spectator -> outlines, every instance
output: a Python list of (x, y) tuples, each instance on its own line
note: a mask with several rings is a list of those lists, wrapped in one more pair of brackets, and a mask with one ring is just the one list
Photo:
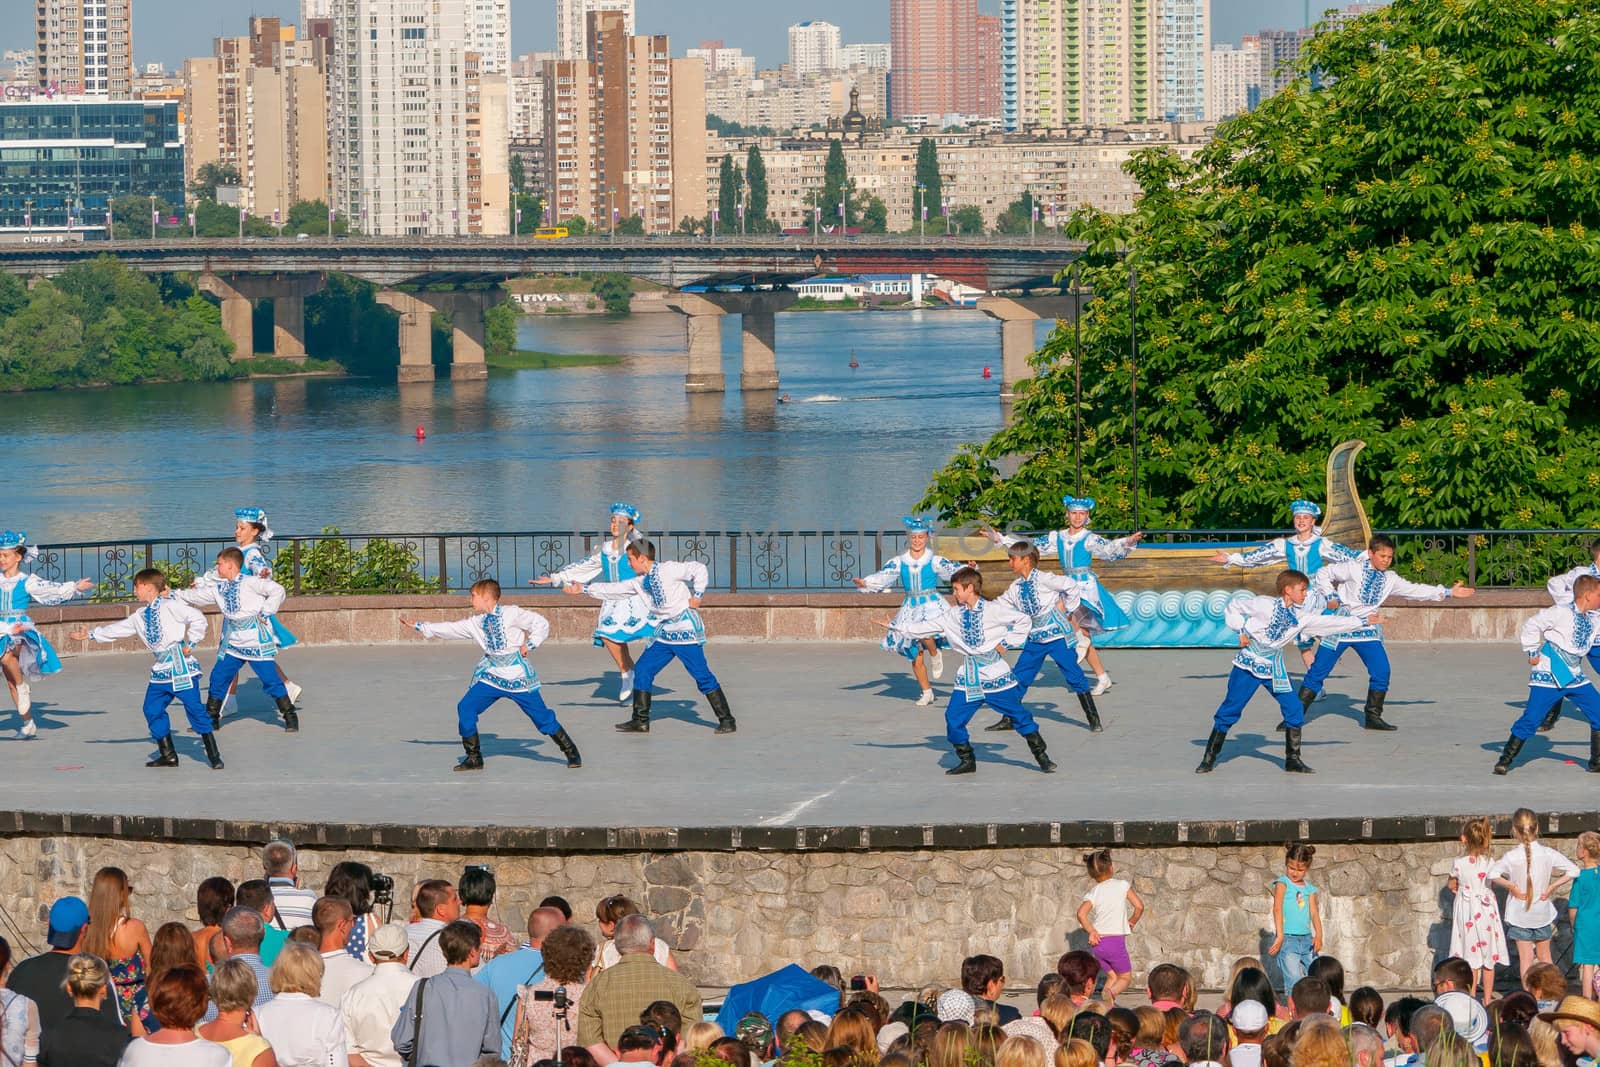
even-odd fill
[(270, 979), (273, 998), (257, 1011), (261, 1034), (272, 1046), (280, 1067), (347, 1067), (346, 1035), (339, 1009), (317, 1000), (324, 972), (323, 960), (315, 950), (300, 944), (285, 945), (272, 969)]
[[(527, 942), (515, 951), (502, 954), (480, 968), (474, 978), (489, 988), (495, 995), (500, 1011), (502, 1043), (501, 1056), (509, 1061), (513, 1059), (512, 1040), (516, 1025), (517, 990), (519, 985), (532, 985), (545, 975), (547, 968), (544, 962), (542, 948), (545, 938), (565, 921), (560, 911), (553, 907), (540, 906), (529, 913), (527, 920)], [(590, 956), (582, 962), (586, 972), (593, 955), (593, 938), (588, 938)]]
[(1434, 967), (1432, 973), (1432, 987), (1436, 999), (1442, 994), (1453, 991), (1473, 992), (1473, 969), (1465, 960), (1458, 957), (1451, 956), (1439, 961)]
[(312, 909), (312, 927), (318, 935), (317, 949), (323, 962), (323, 971), (317, 1000), (337, 1010), (346, 991), (373, 973), (373, 964), (350, 956), (344, 949), (354, 924), (354, 913), (346, 899), (326, 896), (317, 900)]
[(1424, 1053), (1423, 1062), (1427, 1067), (1481, 1067), (1482, 1059), (1469, 1042), (1463, 1039), (1452, 1029), (1447, 1028), (1439, 1037)]
[(486, 964), (504, 953), (515, 951), (518, 947), (518, 940), (509, 927), (490, 918), (488, 912), (496, 894), (497, 884), (493, 874), (487, 866), (468, 866), (463, 874), (458, 888), (462, 909), (461, 917), (476, 924), (484, 936), (479, 958)]
[(1236, 973), (1229, 990), (1229, 1002), (1235, 1005), (1251, 999), (1265, 1007), (1268, 1017), (1268, 1034), (1277, 1033), (1288, 1021), (1281, 1016), (1271, 980), (1266, 971), (1258, 967), (1246, 967)]
[(288, 940), (287, 928), (277, 915), (272, 891), (264, 879), (255, 879), (240, 883), (236, 891), (237, 906), (252, 909), (261, 916), (263, 927), (263, 936), (258, 952), (264, 965), (269, 968), (274, 964), (279, 953)]
[[(1357, 1022), (1346, 1028), (1345, 1032), (1346, 1040), (1349, 1050), (1352, 1067), (1384, 1067), (1384, 1043), (1381, 1035), (1373, 1026)], [(1527, 1047), (1528, 1057), (1523, 1062), (1524, 1067), (1534, 1063), (1531, 1043)], [(1352, 1002), (1356, 999), (1352, 993)]]
[(262, 850), (262, 862), (264, 877), (272, 897), (276, 919), (281, 928), (290, 930), (313, 924), (312, 910), (319, 898), (315, 892), (300, 886), (297, 854), (294, 845), (286, 840), (280, 839), (268, 843)]
[(1036, 986), (1036, 1007), (1042, 1007), (1043, 1003), (1049, 996), (1059, 993), (1063, 993), (1064, 980), (1058, 972), (1049, 972), (1042, 976)]
[(1361, 986), (1350, 994), (1349, 1010), (1352, 1022), (1364, 1024), (1382, 1036), (1381, 1025), (1384, 1018), (1384, 1002), (1377, 990), (1370, 986)]
[(443, 972), (448, 965), (438, 941), (445, 926), (460, 917), (461, 903), (455, 887), (446, 879), (430, 879), (419, 884), (415, 896), (414, 905), (420, 917), (410, 923), (407, 928), (410, 951), (409, 968), (419, 978), (428, 978)]
[(1332, 999), (1331, 994), (1326, 983), (1321, 979), (1308, 976), (1300, 979), (1295, 983), (1291, 991), (1291, 1006), (1294, 1019), (1301, 1020), (1313, 1015), (1325, 1015), (1330, 1014)]
[[(717, 1060), (726, 1062), (735, 1067), (755, 1067), (751, 1053), (748, 1047), (736, 1037), (724, 1036), (713, 1042), (708, 1052)], [(876, 1048), (870, 1064), (874, 1067), (878, 1064)], [(856, 1062), (859, 1067), (865, 1062), (857, 1058)], [(660, 1062), (665, 1063), (665, 1052)]]
[[(670, 1001), (661, 1000), (650, 1003), (640, 1014), (639, 1022), (645, 1025), (654, 1025), (671, 1031), (675, 1035), (681, 1035), (684, 1029), (684, 1020), (678, 1007)], [(679, 1039), (676, 1048), (681, 1049), (683, 1042)]]
[[(1290, 1061), (1292, 1067), (1351, 1067), (1351, 1053), (1337, 1020), (1325, 1013), (1301, 1020), (1298, 1037), (1293, 1044)], [(1309, 979), (1301, 979), (1296, 988), (1303, 982)]]
[(369, 936), (382, 923), (373, 915), (373, 908), (377, 901), (378, 893), (372, 869), (365, 864), (354, 861), (343, 861), (333, 867), (324, 885), (323, 895), (343, 898), (350, 903), (356, 920), (345, 949), (356, 959), (366, 959), (368, 954), (367, 941)]
[(661, 1063), (670, 1050), (665, 1048), (661, 1032), (658, 1028), (641, 1024), (626, 1027), (618, 1039), (616, 1062), (629, 1063)]
[(1522, 979), (1524, 987), (1535, 998), (1540, 1012), (1552, 1012), (1556, 1010), (1559, 1003), (1566, 995), (1568, 985), (1566, 977), (1560, 968), (1550, 963), (1538, 963), (1528, 969)]
[(151, 985), (163, 971), (182, 965), (201, 966), (200, 959), (196, 956), (192, 933), (183, 923), (169, 922), (159, 926), (151, 940), (151, 955), (149, 963), (149, 980)]
[(780, 1056), (791, 1046), (796, 1031), (811, 1019), (803, 1010), (791, 1009), (778, 1016), (775, 1031), (775, 1055)]
[[(20, 1046), (27, 1039), (38, 1048), (37, 1061), (40, 1067), (114, 1067), (133, 1037), (120, 1023), (108, 1019), (102, 1010), (109, 993), (110, 979), (109, 969), (101, 958), (80, 953), (69, 958), (64, 986), (74, 1005), (59, 1023), (41, 1035), (35, 1020), (32, 1032), (18, 1031), (15, 1036)], [(7, 1064), (23, 1065), (32, 1052), (30, 1047), (25, 1055), (12, 1056), (12, 1019), (7, 1015), (5, 1041)], [(17, 1000), (32, 1004), (19, 996)]]
[(842, 1009), (845, 998), (844, 981), (842, 973), (839, 968), (833, 965), (825, 964), (811, 968), (810, 975), (832, 986), (839, 994), (839, 1005)]
[(933, 1040), (928, 1058), (928, 1067), (965, 1067), (970, 1043), (970, 1028), (966, 1023), (959, 1021), (946, 1021), (939, 1026)]
[(709, 1050), (712, 1044), (726, 1035), (720, 1026), (711, 1021), (700, 1020), (691, 1023), (683, 1029), (679, 1053)]
[[(1111, 1028), (1111, 1046), (1108, 1056), (1108, 1064), (1119, 1064), (1130, 1055), (1136, 1041), (1139, 1028), (1139, 1019), (1135, 1011), (1122, 1007), (1113, 1007), (1104, 1012)], [(1014, 1026), (1007, 1026), (1007, 1032), (1013, 1034), (1018, 1032)], [(1053, 1046), (1047, 1051), (1053, 1054)]]
[(1092, 953), (1080, 949), (1064, 953), (1058, 960), (1056, 972), (1062, 983), (1064, 993), (1069, 996), (1075, 1006), (1079, 1006), (1092, 999), (1101, 969), (1100, 963)]
[(123, 870), (106, 866), (95, 873), (89, 897), (89, 921), (84, 932), (82, 951), (98, 956), (107, 962), (120, 1012), (136, 1037), (150, 1028), (147, 982), (151, 949), (150, 935), (143, 923), (128, 913), (133, 887)]
[(1059, 993), (1050, 995), (1040, 1006), (1039, 1014), (1053, 1029), (1059, 1035), (1064, 1033), (1071, 1020), (1077, 1013), (1078, 1009), (1068, 996)]
[(1134, 1010), (1139, 1023), (1129, 1054), (1121, 1061), (1134, 1067), (1164, 1067), (1179, 1062), (1165, 1047), (1166, 1018), (1164, 1014), (1146, 1004)]
[(211, 999), (216, 1008), (216, 1019), (198, 1027), (199, 1036), (222, 1046), (229, 1051), (234, 1067), (277, 1067), (278, 1062), (269, 1043), (259, 1032), (252, 1008), (257, 992), (255, 973), (242, 960), (228, 960), (218, 967), (212, 977), (210, 987)]
[[(631, 915), (642, 915), (642, 911), (634, 901), (623, 895), (612, 895), (601, 900), (596, 908), (597, 923), (604, 940), (595, 964), (597, 969), (603, 970), (617, 964), (619, 957), (619, 951), (614, 940), (617, 924), (624, 918)], [(656, 962), (674, 971), (678, 970), (677, 964), (665, 942), (656, 937), (650, 949)], [(842, 978), (836, 968), (832, 968), (834, 979), (831, 983), (842, 992)]]
[(299, 944), (319, 952), (321, 951), (321, 941), (320, 936), (314, 926), (304, 926), (291, 929), (287, 936), (287, 944)]
[(1099, 1061), (1105, 1062), (1110, 1050), (1110, 1028), (1106, 1017), (1090, 1012), (1079, 1012), (1070, 1023), (1065, 1037), (1085, 1040), (1092, 1046)]
[(970, 1026), (973, 1022), (976, 1003), (974, 998), (963, 990), (951, 989), (941, 994), (935, 1004), (936, 1016), (942, 1024), (954, 1021), (961, 1022)]
[(346, 1031), (350, 1067), (402, 1067), (402, 1060), (393, 1045), (392, 1028), (416, 980), (407, 967), (408, 941), (403, 927), (392, 924), (374, 928), (367, 940), (368, 952), (375, 967), (373, 974), (352, 987), (341, 1000), (340, 1010)]
[[(1487, 1049), (1487, 1067), (1524, 1067), (1537, 1062), (1537, 1053), (1531, 1036), (1526, 1027), (1515, 1023), (1505, 1023), (1491, 1028)], [(1357, 1062), (1354, 1067), (1367, 1067), (1364, 1063)]]
[(962, 989), (974, 998), (980, 1006), (986, 1004), (995, 1010), (1001, 1025), (1020, 1018), (1020, 1011), (1012, 1006), (998, 1003), (998, 998), (1003, 995), (1005, 982), (1004, 963), (997, 958), (989, 955), (977, 955), (963, 960), (961, 975)]
[(748, 1047), (754, 1060), (759, 1064), (768, 1060), (773, 1056), (774, 1033), (773, 1028), (767, 1017), (758, 1012), (748, 1012), (739, 1019), (736, 1025), (734, 1035)]
[(1269, 1033), (1270, 1018), (1265, 1006), (1255, 1000), (1244, 1000), (1235, 1004), (1230, 1021), (1234, 1034), (1234, 1044), (1227, 1061), (1230, 1067), (1260, 1067), (1262, 1060), (1261, 1045)]
[(997, 1051), (995, 1061), (997, 1067), (1047, 1067), (1047, 1058), (1045, 1050), (1041, 1043), (1030, 1036), (1022, 1035), (1013, 1035), (1005, 1038)]
[(1435, 1004), (1450, 1014), (1452, 1027), (1457, 1034), (1479, 1051), (1486, 1048), (1489, 1022), (1487, 1010), (1469, 991), (1451, 990), (1437, 996)]
[(1271, 1034), (1262, 1044), (1262, 1056), (1264, 1067), (1291, 1067), (1291, 1035), (1298, 1032), (1298, 1023), (1291, 1023), (1276, 1034)]
[(996, 1059), (1000, 1045), (1004, 1042), (1006, 1035), (996, 1025), (978, 1024), (972, 1027), (969, 1039), (969, 1057), (972, 1067), (996, 1067)]
[(1349, 1013), (1343, 1001), (1345, 976), (1343, 966), (1335, 957), (1320, 955), (1313, 959), (1307, 970), (1307, 976), (1321, 979), (1327, 986), (1330, 996), (1329, 1013), (1343, 1026), (1350, 1022)]
[[(260, 947), (265, 930), (261, 915), (249, 907), (236, 905), (224, 916), (220, 935), (227, 959), (240, 959), (250, 967), (257, 980), (257, 992), (253, 1008), (258, 1010), (273, 997), (270, 985), (270, 971), (261, 958)], [(214, 1018), (215, 1006), (206, 1012), (206, 1021)]]
[(5, 988), (5, 982), (12, 968), (12, 952), (8, 941), (0, 937), (0, 1062), (8, 1067), (19, 1066), (34, 1059), (39, 1049), (40, 1037), (40, 1021), (37, 1005), (26, 996)]
[(1229, 1030), (1227, 1021), (1209, 1012), (1201, 1012), (1186, 1019), (1179, 1027), (1179, 1041), (1185, 1063), (1193, 1067), (1222, 1067), (1227, 1063), (1230, 1046)]
[[(37, 1009), (41, 1039), (47, 1038), (51, 1030), (77, 1006), (65, 986), (71, 959), (79, 950), (89, 919), (89, 910), (81, 898), (68, 896), (54, 901), (49, 912), (46, 939), (51, 951), (16, 963), (5, 985), (9, 990), (30, 1000)], [(102, 1016), (110, 1025), (125, 1026), (115, 995), (106, 997), (99, 1008)]]
[(1241, 973), (1248, 969), (1264, 970), (1259, 959), (1251, 956), (1242, 956), (1235, 960), (1228, 979), (1224, 986), (1225, 998), (1216, 1013), (1225, 1018), (1230, 1017), (1232, 1006), (1244, 999), (1259, 999), (1248, 996), (1235, 996), (1235, 986)]
[(416, 1050), (416, 1062), (421, 1065), (449, 1065), (468, 1062), (483, 1054), (499, 1054), (499, 1010), (492, 991), (471, 979), (470, 970), (477, 965), (481, 930), (469, 921), (453, 920), (438, 931), (436, 940), (446, 968), (436, 975), (420, 980), (409, 993), (392, 1030), (394, 1048), (403, 1058)]
[(1445, 1031), (1454, 1034), (1454, 1021), (1445, 1009), (1433, 1004), (1425, 1004), (1412, 1015), (1410, 1023), (1410, 1032), (1419, 1060), (1424, 1057)]
[(1183, 1054), (1179, 1035), (1180, 1027), (1188, 1017), (1188, 1012), (1180, 1006), (1175, 1006), (1164, 1010), (1163, 1046), (1173, 1058), (1181, 1061)]
[(134, 1038), (125, 1049), (119, 1062), (120, 1067), (232, 1067), (233, 1059), (227, 1049), (198, 1035), (195, 1027), (206, 1007), (208, 990), (204, 974), (198, 967), (183, 966), (164, 972), (159, 983), (149, 990), (148, 1000), (149, 1010), (158, 1027), (146, 1036)]
[(808, 1018), (795, 1032), (792, 1038), (790, 1051), (802, 1054), (806, 1051), (819, 1054), (824, 1050), (827, 1027), (814, 1019)]
[(1100, 1062), (1092, 1045), (1081, 1039), (1072, 1038), (1062, 1042), (1058, 1047), (1053, 1060), (1054, 1067), (1100, 1067)]
[(1147, 978), (1147, 995), (1152, 1007), (1164, 1012), (1175, 1007), (1188, 1011), (1192, 990), (1192, 982), (1187, 970), (1169, 963), (1163, 963), (1151, 968)]
[(211, 939), (221, 931), (222, 917), (237, 903), (234, 884), (223, 877), (210, 877), (200, 883), (196, 891), (196, 905), (201, 928), (193, 932), (194, 947), (197, 960), (208, 961)]
[(554, 907), (562, 913), (564, 923), (572, 920), (573, 910), (570, 904), (565, 898), (558, 895), (550, 895), (541, 900), (538, 906), (541, 908), (546, 907)]
[(879, 1056), (876, 1040), (876, 1030), (868, 1013), (855, 1007), (848, 1007), (837, 1014), (830, 1023), (824, 1043), (828, 1048), (847, 1047), (855, 1054), (855, 1063), (860, 1067), (876, 1067)]
[[(575, 1024), (586, 992), (585, 978), (595, 953), (595, 938), (580, 925), (566, 923), (557, 926), (542, 939), (543, 951), (541, 971), (536, 980), (514, 985), (508, 1003), (500, 1007), (500, 1019), (510, 1018), (512, 1024), (511, 1055), (506, 1058), (519, 1067), (525, 1067), (541, 1057), (572, 1044), (577, 1035)], [(530, 930), (536, 929), (535, 917), (543, 922), (560, 916), (554, 909), (538, 909), (530, 918)]]
[(579, 1009), (578, 1043), (589, 1049), (601, 1067), (615, 1059), (611, 1047), (627, 1026), (636, 1021), (644, 1007), (656, 1000), (669, 1000), (678, 1005), (685, 1018), (700, 1018), (703, 1002), (694, 984), (660, 963), (651, 955), (656, 940), (651, 924), (640, 914), (629, 914), (615, 924), (613, 942), (619, 953), (619, 961), (596, 975), (586, 988)]

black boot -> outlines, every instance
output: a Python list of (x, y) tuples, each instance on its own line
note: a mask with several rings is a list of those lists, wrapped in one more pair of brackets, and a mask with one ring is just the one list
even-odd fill
[(1600, 730), (1591, 728), (1590, 745), (1590, 759), (1586, 767), (1587, 771), (1591, 773), (1600, 773)]
[(214, 732), (201, 735), (202, 742), (207, 759), (211, 769), (216, 770), (224, 769), (224, 764), (221, 758)]
[[(1299, 689), (1297, 694), (1302, 703), (1304, 721), (1310, 721), (1310, 710), (1313, 704), (1318, 698), (1319, 694), (1302, 685)], [(1276, 732), (1284, 732), (1288, 729), (1286, 722), (1280, 720), (1276, 727)]]
[(209, 697), (206, 702), (206, 710), (210, 718), (214, 731), (220, 729), (222, 722), (222, 707), (225, 701), (219, 698)]
[(285, 696), (276, 699), (276, 705), (282, 717), (286, 732), (298, 732), (299, 727), (298, 716), (293, 703), (289, 697)]
[(1364, 710), (1365, 715), (1364, 728), (1368, 730), (1381, 731), (1396, 731), (1397, 727), (1383, 720), (1383, 708), (1386, 695), (1384, 691), (1369, 689)]
[(718, 725), (714, 732), (718, 734), (726, 734), (735, 732), (738, 727), (729, 707), (727, 699), (723, 690), (719, 688), (705, 694), (706, 698), (718, 721)]
[(566, 758), (568, 768), (575, 769), (582, 766), (581, 756), (574, 742), (563, 728), (550, 735), (551, 739)]
[(147, 767), (177, 767), (179, 762), (172, 736), (168, 735), (157, 740), (158, 754), (155, 758), (146, 763)]
[(1208, 738), (1201, 763), (1197, 767), (1195, 773), (1200, 774), (1209, 773), (1213, 770), (1227, 736), (1226, 731), (1213, 729)]
[(462, 738), (462, 742), (466, 755), (457, 763), (453, 769), (458, 772), (480, 770), (484, 768), (484, 761), (481, 751), (479, 734), (475, 733)]
[(632, 715), (629, 720), (615, 725), (616, 731), (628, 733), (648, 733), (650, 724), (651, 692), (636, 688), (632, 695)]
[(1301, 760), (1301, 745), (1302, 731), (1300, 727), (1286, 728), (1285, 763), (1285, 772), (1308, 774), (1315, 772)]
[(1092, 732), (1102, 732), (1103, 728), (1095, 702), (1091, 693), (1085, 692), (1077, 694), (1078, 701)]
[(1025, 738), (1029, 748), (1041, 770), (1045, 773), (1051, 773), (1057, 768), (1057, 764), (1050, 759), (1047, 753), (1046, 744), (1040, 732), (1036, 732)]
[(998, 721), (985, 727), (984, 730), (989, 732), (1012, 731), (1015, 727), (1011, 720), (1007, 717), (1002, 716)]
[(1493, 774), (1503, 776), (1508, 774), (1515, 759), (1523, 748), (1524, 740), (1513, 736), (1508, 738), (1493, 769)]
[(977, 768), (974, 751), (970, 743), (954, 745), (954, 750), (958, 758), (957, 766), (946, 771), (946, 775), (961, 775), (975, 773)]
[(1563, 700), (1559, 697), (1552, 706), (1537, 729), (1538, 733), (1546, 733), (1553, 729), (1561, 718)]

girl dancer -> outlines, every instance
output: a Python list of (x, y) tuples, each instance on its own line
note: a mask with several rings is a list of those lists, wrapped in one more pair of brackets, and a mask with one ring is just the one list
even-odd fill
[(937, 590), (938, 583), (948, 582), (961, 566), (935, 553), (928, 547), (934, 522), (930, 519), (908, 515), (902, 520), (908, 531), (909, 549), (888, 561), (880, 571), (853, 581), (862, 592), (883, 592), (898, 583), (907, 593), (880, 647), (912, 660), (912, 669), (921, 690), (916, 705), (927, 706), (935, 701), (929, 676), (937, 680), (943, 673), (943, 661), (939, 649), (945, 643), (936, 636), (913, 636), (909, 631), (942, 617), (948, 606)]
[(9, 531), (0, 532), (0, 666), (20, 717), (17, 733), (19, 738), (34, 738), (38, 731), (30, 713), (31, 701), (30, 683), (62, 669), (55, 649), (36, 628), (27, 613), (33, 602), (50, 605), (63, 603), (92, 588), (94, 583), (86, 577), (74, 583), (56, 583), (20, 571), (22, 564), (37, 557), (37, 547), (28, 546), (25, 533)]
[[(627, 546), (642, 537), (635, 529), (642, 515), (633, 505), (617, 502), (610, 508), (610, 538), (587, 558), (551, 574), (529, 580), (535, 586), (582, 584), (597, 580), (608, 583), (628, 581), (636, 576), (627, 559)], [(629, 598), (602, 602), (593, 640), (595, 646), (606, 648), (621, 671), (620, 702), (629, 703), (633, 692), (634, 664), (628, 646), (629, 642), (652, 639), (655, 635), (648, 600), (642, 594)]]
[[(236, 508), (235, 542), (244, 556), (243, 574), (261, 578), (270, 578), (272, 573), (271, 559), (265, 554), (274, 535), (267, 524), (267, 516), (263, 508), (256, 507)], [(297, 643), (297, 638), (274, 615), (267, 618), (280, 650)], [(288, 677), (280, 665), (277, 671), (292, 704), (298, 705), (302, 688)], [(235, 676), (224, 698), (219, 718), (235, 709), (238, 680)], [(204, 577), (215, 578), (216, 573), (214, 569)]]
[[(1031, 539), (1043, 557), (1055, 556), (1060, 560), (1063, 573), (1079, 584), (1080, 605), (1073, 615), (1080, 655), (1095, 673), (1096, 683), (1090, 694), (1098, 697), (1109, 691), (1113, 682), (1092, 642), (1093, 634), (1125, 627), (1129, 620), (1093, 573), (1092, 564), (1095, 558), (1112, 561), (1124, 558), (1142, 539), (1142, 530), (1119, 539), (1108, 539), (1090, 531), (1087, 526), (1096, 503), (1094, 498), (1067, 496), (1062, 498), (1066, 511), (1067, 527)], [(1007, 536), (992, 528), (986, 531), (993, 542), (1009, 544), (1030, 539), (1024, 536)]]

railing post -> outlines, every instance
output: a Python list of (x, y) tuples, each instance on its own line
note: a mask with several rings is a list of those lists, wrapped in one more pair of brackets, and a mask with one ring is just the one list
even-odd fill
[(291, 542), (291, 566), (293, 593), (300, 595), (302, 591), (301, 556), (301, 542), (297, 539)]
[(874, 571), (881, 570), (883, 566), (883, 556), (882, 531), (878, 530), (873, 533), (875, 552), (875, 560)]
[(154, 564), (153, 549), (153, 543), (147, 542), (144, 546), (144, 559), (145, 557), (144, 568), (147, 569), (152, 568)]
[(727, 535), (729, 548), (728, 577), (729, 593), (737, 593), (737, 562), (738, 540), (738, 532), (731, 532)]
[(446, 554), (445, 537), (439, 536), (438, 541), (437, 563), (438, 561), (440, 593), (447, 595), (450, 591), (446, 566), (447, 555)]
[(1469, 531), (1467, 543), (1467, 564), (1468, 568), (1467, 585), (1475, 588), (1477, 584), (1476, 577), (1476, 534)]

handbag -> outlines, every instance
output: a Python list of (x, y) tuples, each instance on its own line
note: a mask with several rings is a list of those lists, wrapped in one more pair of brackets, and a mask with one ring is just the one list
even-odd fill
[(423, 1016), (423, 1002), (427, 979), (418, 982), (413, 1017), (413, 1047), (406, 1061), (408, 1067), (419, 1067), (421, 1043), (420, 1039)]

